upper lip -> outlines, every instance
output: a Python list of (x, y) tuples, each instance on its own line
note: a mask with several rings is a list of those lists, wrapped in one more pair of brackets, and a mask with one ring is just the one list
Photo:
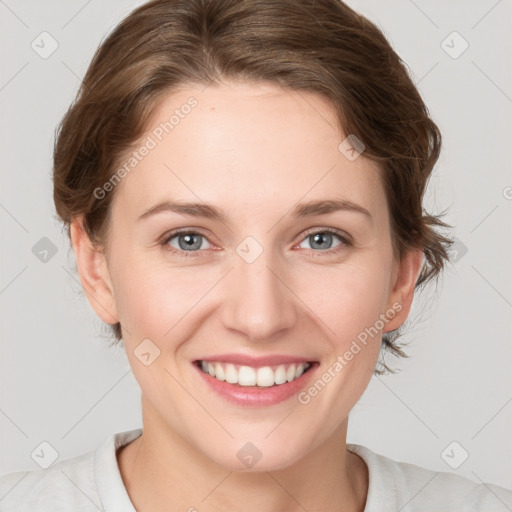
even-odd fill
[(291, 355), (281, 355), (279, 354), (263, 356), (253, 356), (241, 354), (217, 354), (219, 355), (207, 356), (198, 359), (195, 361), (216, 362), (220, 362), (229, 363), (246, 366), (257, 367), (276, 365), (283, 364), (314, 362), (312, 359)]

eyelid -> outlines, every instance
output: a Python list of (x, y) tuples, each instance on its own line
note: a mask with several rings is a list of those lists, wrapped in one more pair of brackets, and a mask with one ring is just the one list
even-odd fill
[(320, 233), (329, 233), (337, 235), (341, 239), (346, 243), (352, 243), (352, 238), (349, 234), (342, 230), (336, 228), (320, 227), (320, 228), (317, 227), (313, 228), (307, 229), (300, 241), (304, 240), (307, 237), (313, 234)]
[[(302, 238), (293, 246), (296, 247), (310, 235), (318, 233), (329, 233), (339, 237), (342, 243), (334, 249), (319, 250), (309, 249), (311, 251), (316, 255), (328, 255), (333, 254), (347, 247), (352, 246), (352, 237), (347, 233), (336, 228), (318, 227), (308, 228), (302, 235)], [(216, 250), (214, 249), (206, 249), (194, 251), (185, 251), (177, 249), (168, 245), (170, 240), (181, 234), (196, 234), (201, 236), (206, 239), (209, 243), (214, 245), (209, 238), (209, 237), (204, 234), (200, 228), (189, 227), (191, 228), (179, 228), (166, 233), (162, 238), (161, 245), (165, 246), (168, 251), (184, 256), (195, 256), (207, 250)]]
[[(191, 255), (198, 254), (207, 250), (189, 251), (183, 251), (175, 248), (168, 245), (171, 239), (183, 234), (196, 234), (201, 236), (207, 240), (210, 244), (215, 245), (206, 234), (204, 234), (200, 228), (192, 228), (179, 228), (171, 231), (163, 235), (159, 243), (164, 246), (171, 252), (186, 253), (186, 255)], [(215, 250), (213, 249), (206, 249), (209, 250)]]

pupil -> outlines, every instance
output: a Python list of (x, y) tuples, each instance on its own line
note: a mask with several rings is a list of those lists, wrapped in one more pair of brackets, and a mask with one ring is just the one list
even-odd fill
[[(330, 238), (332, 238), (332, 235), (328, 233), (318, 233), (314, 235), (313, 236), (313, 241), (314, 239), (313, 245), (319, 245), (318, 249), (319, 248), (326, 248), (321, 246), (323, 240), (324, 244), (326, 240), (330, 242)], [(321, 241), (318, 243), (319, 239)]]
[[(182, 235), (180, 238), (180, 247), (183, 249), (188, 249), (193, 248), (197, 249), (200, 248), (201, 243), (196, 240), (194, 240), (194, 237), (199, 240), (199, 235), (187, 234), (186, 235)], [(181, 244), (181, 240), (185, 240), (184, 245)]]

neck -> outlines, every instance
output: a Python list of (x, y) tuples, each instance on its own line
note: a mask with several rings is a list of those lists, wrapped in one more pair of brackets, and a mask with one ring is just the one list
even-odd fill
[[(136, 511), (149, 510), (156, 512), (174, 510), (209, 512), (242, 509), (247, 512), (254, 512), (264, 510), (295, 511), (300, 510), (330, 512), (341, 510), (363, 512), (368, 488), (368, 471), (365, 463), (360, 457), (346, 450), (347, 418), (327, 441), (315, 448), (295, 464), (285, 469), (270, 471), (234, 472), (221, 467), (196, 449), (174, 431), (156, 421), (144, 421), (143, 435), (117, 452), (117, 459), (123, 481)], [(143, 418), (148, 407), (143, 401)]]

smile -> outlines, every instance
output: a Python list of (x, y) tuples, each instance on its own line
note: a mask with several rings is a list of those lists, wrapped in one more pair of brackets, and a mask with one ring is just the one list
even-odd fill
[(221, 362), (215, 362), (197, 361), (196, 364), (205, 374), (208, 374), (219, 381), (244, 387), (264, 387), (279, 386), (293, 381), (299, 378), (311, 368), (312, 364), (308, 362), (293, 363), (259, 367), (255, 367)]

